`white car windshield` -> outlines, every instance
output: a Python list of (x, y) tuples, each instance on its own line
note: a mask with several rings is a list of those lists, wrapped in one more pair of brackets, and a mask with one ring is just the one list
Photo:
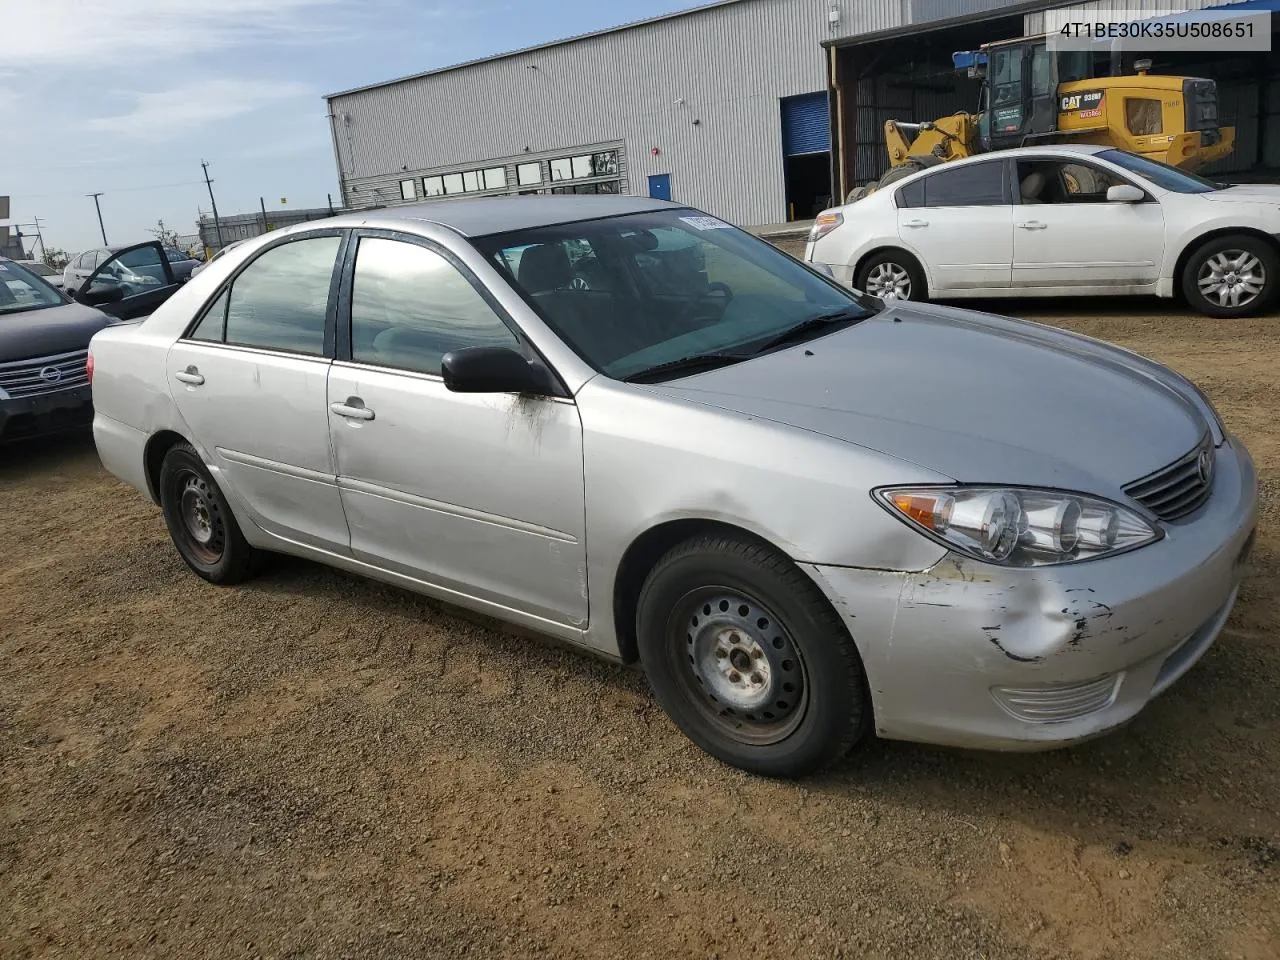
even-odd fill
[(11, 261), (0, 260), (0, 314), (10, 314), (63, 305), (67, 302), (58, 291), (41, 278), (23, 267)]
[(674, 210), (597, 219), (529, 229), (476, 240), (475, 244), (507, 274), (513, 284), (553, 330), (589, 364), (612, 378), (626, 379), (692, 372), (693, 367), (739, 362), (800, 336), (816, 336), (873, 313), (877, 302), (816, 274), (776, 248), (714, 218), (689, 210)]
[(1218, 183), (1166, 164), (1124, 151), (1111, 149), (1099, 152), (1099, 157), (1145, 178), (1165, 189), (1175, 192), (1187, 194), (1211, 192), (1225, 188), (1224, 184)]

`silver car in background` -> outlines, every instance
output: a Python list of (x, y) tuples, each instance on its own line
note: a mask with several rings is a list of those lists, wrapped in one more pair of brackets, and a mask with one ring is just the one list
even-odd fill
[(1128, 721), (1208, 650), (1232, 608), (1256, 518), (1256, 480), (1249, 455), (1194, 386), (1162, 366), (1100, 342), (1028, 323), (937, 306), (879, 302), (841, 286), (747, 234), (697, 211), (647, 199), (601, 196), (465, 200), (351, 215), (273, 233), (236, 248), (184, 286), (143, 324), (105, 329), (92, 340), (96, 444), (106, 467), (159, 503), (178, 552), (199, 576), (224, 585), (250, 577), (267, 551), (295, 554), (474, 609), (644, 668), (658, 701), (689, 738), (722, 760), (765, 775), (798, 776), (836, 759), (864, 734), (975, 747), (1030, 749), (1081, 741)]

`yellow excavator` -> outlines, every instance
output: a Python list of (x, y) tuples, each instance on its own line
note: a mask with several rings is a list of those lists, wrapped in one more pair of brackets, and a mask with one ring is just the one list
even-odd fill
[(1191, 171), (1228, 155), (1234, 147), (1235, 128), (1219, 126), (1217, 89), (1213, 79), (1149, 75), (1150, 61), (1135, 62), (1136, 75), (1092, 77), (1093, 51), (1052, 49), (1044, 36), (986, 44), (978, 50), (953, 53), (955, 68), (982, 81), (982, 100), (979, 114), (960, 113), (920, 124), (888, 120), (884, 129), (891, 167), (876, 184), (853, 191), (858, 196), (926, 167), (980, 153), (1019, 146), (1070, 142), (1112, 146)]

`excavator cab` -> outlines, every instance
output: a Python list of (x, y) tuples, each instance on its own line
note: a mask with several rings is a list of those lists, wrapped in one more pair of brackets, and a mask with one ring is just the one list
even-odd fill
[(989, 44), (977, 51), (960, 52), (953, 55), (955, 67), (967, 70), (969, 76), (983, 79), (978, 128), (982, 149), (988, 151), (1019, 146), (1049, 138), (1058, 131), (1059, 100), (1058, 85), (1091, 77), (1092, 53), (1079, 50), (1050, 50), (1043, 36)]

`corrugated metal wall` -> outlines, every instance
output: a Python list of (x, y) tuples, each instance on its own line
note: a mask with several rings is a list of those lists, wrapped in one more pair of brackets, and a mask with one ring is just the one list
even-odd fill
[(984, 0), (835, 0), (841, 19), (834, 29), (828, 24), (829, 0), (745, 0), (681, 16), (334, 98), (330, 101), (340, 173), (349, 203), (399, 202), (397, 181), (448, 165), (478, 165), (528, 152), (544, 156), (602, 142), (623, 142), (630, 192), (645, 193), (648, 175), (670, 173), (673, 197), (744, 225), (785, 220), (780, 98), (827, 89), (823, 40), (899, 27), (916, 15), (953, 16)]

